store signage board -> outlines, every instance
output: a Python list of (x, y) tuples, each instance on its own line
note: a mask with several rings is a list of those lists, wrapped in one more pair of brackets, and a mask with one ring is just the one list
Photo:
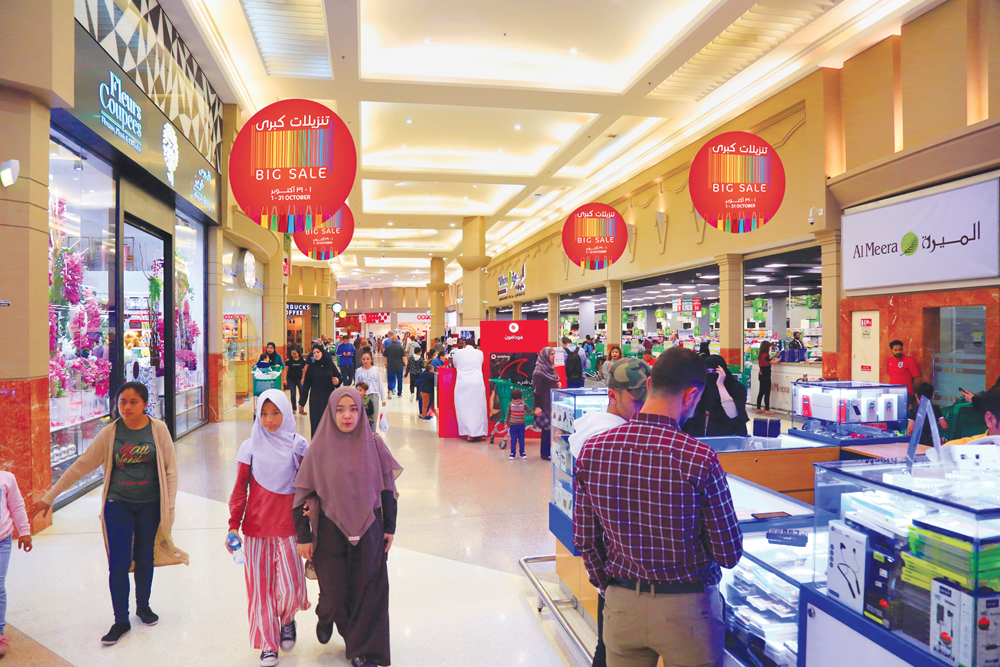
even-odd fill
[(772, 219), (781, 205), (785, 190), (785, 172), (779, 156), (772, 146), (762, 138), (746, 132), (727, 132), (712, 138), (701, 147), (692, 162), (689, 179), (691, 197), (696, 210), (707, 223), (722, 231), (733, 233), (743, 233), (755, 231)]
[(381, 312), (379, 313), (365, 313), (361, 314), (361, 322), (369, 324), (385, 324), (390, 322), (390, 312)]
[(320, 260), (331, 260), (344, 252), (352, 240), (355, 227), (353, 215), (349, 207), (344, 203), (333, 216), (319, 223), (318, 227), (292, 234), (296, 247), (305, 255), (311, 259)]
[(274, 103), (257, 112), (241, 129), (232, 147), (229, 164), (229, 180), (235, 197), (243, 212), (255, 222), (274, 231), (293, 234), (322, 226), (323, 222), (336, 215), (347, 199), (355, 180), (357, 169), (357, 151), (350, 131), (342, 119), (326, 106), (312, 100), (290, 99)]
[(101, 47), (81, 25), (75, 23), (75, 107), (66, 109), (67, 113), (105, 140), (126, 158), (157, 178), (211, 219), (217, 221), (220, 186), (219, 174), (191, 142), (181, 134), (154, 103)]
[(675, 299), (672, 303), (674, 313), (675, 312), (692, 312), (690, 313), (701, 311), (701, 298), (686, 298), (684, 299)]
[(299, 316), (311, 311), (311, 304), (286, 303), (286, 315), (290, 315)]
[(1000, 178), (920, 197), (847, 213), (842, 218), (843, 288), (849, 290), (1000, 277)]
[(598, 203), (591, 203), (579, 207), (571, 213), (564, 224), (562, 235), (563, 248), (572, 263), (583, 268), (593, 270), (607, 269), (622, 256), (627, 246), (628, 234), (626, 225), (620, 213), (609, 205)]
[(502, 301), (525, 295), (525, 289), (526, 265), (522, 264), (521, 269), (519, 274), (512, 269), (498, 276), (498, 300)]

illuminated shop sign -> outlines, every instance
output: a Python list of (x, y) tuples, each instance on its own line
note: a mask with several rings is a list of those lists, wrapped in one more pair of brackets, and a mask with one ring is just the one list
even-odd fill
[(310, 304), (302, 304), (288, 303), (286, 306), (286, 314), (289, 316), (301, 316), (306, 312), (310, 312), (311, 308)]
[(121, 79), (112, 72), (108, 72), (110, 81), (102, 82), (98, 88), (98, 92), (101, 108), (101, 123), (136, 151), (141, 153), (143, 149), (142, 137), (143, 133), (142, 120), (142, 108), (128, 93), (123, 90)]
[(525, 291), (525, 286), (526, 266), (522, 264), (520, 275), (511, 269), (506, 273), (498, 276), (498, 298), (500, 301), (524, 295)]

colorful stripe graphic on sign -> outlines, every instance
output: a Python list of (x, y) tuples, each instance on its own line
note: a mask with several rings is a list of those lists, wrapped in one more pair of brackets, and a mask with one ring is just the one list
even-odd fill
[[(578, 238), (603, 238), (613, 242), (616, 235), (616, 221), (612, 218), (604, 218), (578, 217), (574, 222), (574, 232)], [(606, 256), (602, 258), (589, 261), (581, 261), (579, 265), (583, 268), (594, 270), (605, 269), (611, 265)]]
[(756, 212), (751, 213), (747, 212), (749, 217), (740, 217), (734, 218), (728, 214), (721, 214), (715, 217), (714, 226), (721, 231), (735, 233), (743, 233), (754, 231), (768, 222), (772, 217), (770, 213), (759, 214)]
[(313, 210), (311, 206), (306, 206), (300, 211), (301, 204), (289, 204), (269, 208), (265, 207), (255, 209), (248, 214), (251, 219), (258, 224), (273, 231), (281, 233), (296, 233), (313, 229), (327, 227), (326, 221), (339, 214), (339, 208), (337, 214), (329, 207), (324, 207), (322, 211)]
[[(336, 258), (342, 251), (335, 249), (333, 250), (314, 250), (308, 253), (309, 258), (317, 260), (327, 260)], [(340, 208), (330, 220), (330, 224), (324, 225), (324, 228), (343, 230), (343, 208)]]
[(709, 177), (711, 181), (721, 183), (745, 183), (770, 184), (770, 155), (753, 156), (749, 155), (715, 154), (710, 156), (709, 169)]
[(251, 128), (251, 169), (285, 168), (332, 167), (334, 150), (334, 128), (332, 122), (327, 128), (280, 131), (261, 131)]

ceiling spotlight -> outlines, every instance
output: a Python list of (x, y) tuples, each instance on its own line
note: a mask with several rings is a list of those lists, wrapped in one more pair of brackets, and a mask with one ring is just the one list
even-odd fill
[(468, 200), (468, 197), (466, 196), (462, 198), (465, 200)]
[(429, 38), (425, 38), (423, 41), (424, 44), (427, 45), (431, 44), (432, 40)]
[(521, 125), (520, 124), (516, 124), (514, 127), (515, 130), (519, 130), (521, 129)]
[(578, 49), (574, 47), (570, 49), (570, 54), (573, 55), (577, 55), (578, 53)]
[(406, 119), (406, 124), (411, 124), (413, 123), (412, 119)]
[(393, 226), (394, 223), (391, 221), (390, 221), (386, 223), (390, 226)]
[(475, 185), (472, 185), (473, 188), (477, 188), (478, 186), (474, 184)]
[(381, 239), (380, 242), (385, 243), (386, 241), (385, 239)]
[(407, 148), (407, 145), (406, 144), (402, 144), (402, 148), (405, 149)]
[(775, 264), (771, 264), (765, 265), (765, 268), (784, 268), (788, 266), (787, 264), (777, 263)]
[(499, 153), (503, 153), (503, 149), (498, 149), (497, 153), (498, 152)]
[(450, 223), (450, 227), (454, 227), (457, 225), (454, 223)]

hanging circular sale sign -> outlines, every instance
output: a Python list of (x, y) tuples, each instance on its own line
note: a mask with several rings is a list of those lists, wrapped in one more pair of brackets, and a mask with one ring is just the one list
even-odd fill
[(334, 215), (323, 222), (323, 226), (304, 231), (296, 232), (292, 236), (297, 248), (310, 259), (325, 260), (333, 259), (343, 253), (351, 242), (355, 228), (353, 214), (345, 203)]
[(628, 236), (626, 224), (620, 213), (610, 206), (599, 203), (590, 203), (577, 208), (567, 219), (564, 225), (562, 236), (564, 251), (574, 264), (592, 270), (605, 269), (619, 259), (626, 249)]
[(260, 225), (281, 233), (295, 233), (322, 227), (323, 222), (335, 215), (345, 201), (354, 183), (357, 169), (357, 154), (353, 138), (344, 121), (324, 105), (310, 100), (292, 99), (271, 104), (258, 112), (244, 125), (233, 144), (229, 164), (229, 181), (237, 202), (245, 214)]
[(689, 183), (692, 200), (696, 209), (705, 221), (720, 230), (733, 233), (743, 233), (753, 231), (767, 223), (776, 213), (781, 204), (785, 190), (785, 172), (780, 158), (768, 142), (753, 134), (738, 131), (721, 134), (711, 139), (699, 150), (691, 165)]

